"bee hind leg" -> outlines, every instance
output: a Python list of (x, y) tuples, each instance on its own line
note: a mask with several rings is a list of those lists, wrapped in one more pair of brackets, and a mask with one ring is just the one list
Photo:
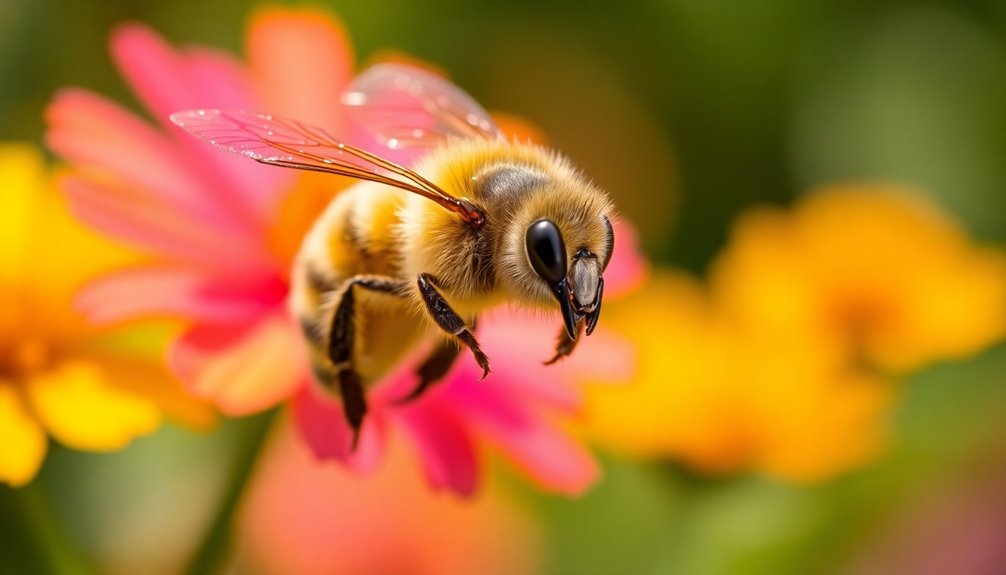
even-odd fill
[(357, 444), (360, 429), (367, 411), (366, 398), (361, 379), (355, 368), (352, 356), (356, 336), (355, 329), (356, 300), (355, 288), (391, 294), (401, 294), (401, 284), (393, 279), (379, 276), (356, 276), (347, 281), (336, 304), (331, 326), (327, 352), (335, 372), (340, 394), (342, 398), (344, 414), (353, 431), (353, 448)]
[(420, 292), (429, 313), (440, 328), (454, 336), (470, 349), (474, 356), (477, 363), (483, 370), (482, 380), (490, 373), (489, 359), (481, 349), (471, 330), (437, 290), (434, 284), (436, 280), (430, 274), (419, 274), (417, 282)]

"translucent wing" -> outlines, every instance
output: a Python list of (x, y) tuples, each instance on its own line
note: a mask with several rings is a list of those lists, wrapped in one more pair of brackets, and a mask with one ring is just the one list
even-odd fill
[(503, 134), (483, 108), (469, 95), (442, 77), (416, 67), (400, 64), (379, 64), (370, 68), (355, 79), (343, 94), (341, 100), (350, 116), (376, 137), (379, 143), (395, 150), (410, 148), (431, 148), (451, 136), (490, 139), (502, 138)]
[(270, 115), (207, 109), (178, 112), (171, 115), (171, 120), (189, 133), (222, 149), (267, 164), (291, 168), (331, 173), (386, 184), (424, 196), (457, 213), (471, 223), (481, 225), (482, 215), (466, 200), (455, 198), (416, 172), (364, 150), (335, 139), (323, 129), (297, 121)]

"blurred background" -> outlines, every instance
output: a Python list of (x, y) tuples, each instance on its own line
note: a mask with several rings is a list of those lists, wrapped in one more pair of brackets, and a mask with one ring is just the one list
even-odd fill
[[(634, 224), (652, 267), (702, 279), (730, 243), (735, 223), (753, 207), (768, 204), (788, 211), (817, 187), (842, 182), (886, 182), (911, 188), (981, 245), (1006, 244), (1006, 3), (995, 1), (830, 0), (590, 2), (353, 2), (313, 1), (342, 19), (361, 65), (388, 52), (403, 53), (439, 66), (487, 108), (527, 118), (613, 196), (623, 216)], [(883, 384), (895, 397), (880, 417), (889, 437), (877, 454), (807, 482), (743, 464), (715, 470), (674, 454), (619, 449), (618, 441), (599, 441), (604, 476), (586, 495), (574, 498), (542, 494), (502, 469), (492, 483), (503, 494), (505, 523), (484, 528), (518, 536), (521, 571), (556, 574), (1006, 573), (1006, 350), (999, 335), (952, 357), (938, 357)], [(253, 419), (227, 421), (207, 435), (168, 425), (113, 455), (82, 453), (54, 446), (36, 480), (26, 488), (0, 487), (0, 572), (177, 572), (199, 539), (227, 482), (227, 462), (238, 457), (249, 430), (264, 424)], [(244, 26), (257, 1), (172, 2), (0, 0), (0, 140), (43, 144), (43, 110), (58, 87), (82, 86), (140, 110), (107, 56), (107, 35), (118, 22), (147, 22), (174, 45), (203, 44), (241, 54)], [(441, 513), (418, 507), (429, 529), (436, 529)], [(41, 504), (59, 520), (54, 524), (30, 515)], [(35, 562), (39, 546), (57, 556), (49, 566)], [(273, 571), (250, 560), (235, 572)], [(677, 300), (656, 298), (651, 305), (675, 308)], [(474, 562), (451, 572), (484, 573)], [(506, 549), (483, 548), (486, 562)], [(660, 341), (662, 330), (650, 325), (647, 337)], [(672, 368), (658, 377), (677, 378)]]

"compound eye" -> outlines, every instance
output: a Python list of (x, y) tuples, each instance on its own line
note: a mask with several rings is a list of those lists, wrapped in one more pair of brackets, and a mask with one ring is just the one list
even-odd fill
[(552, 286), (557, 285), (566, 275), (567, 270), (566, 253), (564, 243), (557, 227), (552, 221), (545, 219), (538, 219), (528, 227), (526, 234), (526, 250), (531, 264), (536, 273)]

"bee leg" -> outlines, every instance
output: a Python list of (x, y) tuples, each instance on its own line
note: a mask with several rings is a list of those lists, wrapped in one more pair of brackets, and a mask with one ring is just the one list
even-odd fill
[(361, 379), (354, 366), (352, 355), (356, 336), (355, 331), (355, 288), (359, 288), (392, 294), (401, 293), (401, 284), (389, 278), (377, 276), (355, 276), (346, 282), (335, 307), (327, 352), (335, 372), (346, 418), (353, 430), (353, 447), (355, 448), (367, 409), (366, 398)]
[(416, 374), (419, 378), (419, 383), (409, 394), (396, 402), (399, 405), (408, 403), (422, 396), (429, 386), (444, 377), (460, 354), (461, 348), (453, 342), (442, 341), (430, 355), (416, 370)]
[(435, 279), (428, 274), (423, 273), (418, 276), (417, 284), (428, 311), (439, 327), (448, 333), (455, 336), (471, 350), (478, 364), (483, 370), (482, 380), (486, 377), (490, 371), (488, 358), (482, 351), (470, 328), (466, 326), (463, 320), (450, 306), (434, 286)]
[(555, 354), (552, 358), (544, 362), (545, 365), (551, 365), (571, 354), (578, 342), (583, 338), (579, 337), (583, 330), (584, 326), (584, 322), (578, 322), (576, 330), (577, 332), (577, 339), (570, 338), (565, 326), (561, 327), (557, 340), (557, 344)]

